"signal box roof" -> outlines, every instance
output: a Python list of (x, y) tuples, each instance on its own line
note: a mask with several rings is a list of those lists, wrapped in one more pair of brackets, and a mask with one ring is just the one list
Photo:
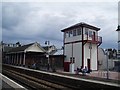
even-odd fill
[(72, 29), (80, 27), (84, 27), (95, 30), (95, 31), (99, 31), (101, 29), (94, 26), (81, 22), (81, 23), (76, 24), (66, 28), (60, 31), (64, 32), (67, 31), (68, 31)]

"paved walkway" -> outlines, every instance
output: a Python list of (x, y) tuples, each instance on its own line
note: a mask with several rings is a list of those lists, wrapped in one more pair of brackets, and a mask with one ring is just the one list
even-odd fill
[[(87, 74), (87, 76), (94, 77), (95, 77), (98, 78), (96, 77), (101, 78), (107, 78), (107, 71), (102, 71), (98, 70), (100, 71), (93, 71), (89, 74)], [(108, 76), (109, 74), (109, 79), (116, 80), (120, 80), (120, 72), (110, 71), (109, 70)], [(66, 72), (62, 69), (56, 71), (59, 73), (63, 73), (68, 75), (69, 74), (75, 74), (75, 71), (74, 73), (68, 72)], [(48, 71), (46, 69), (42, 71)], [(78, 73), (81, 74), (83, 73)], [(51, 70), (50, 69), (50, 71), (51, 71)]]
[(2, 90), (3, 90), (7, 89), (5, 90), (9, 89), (13, 90), (15, 89), (8, 84), (2, 80)]
[[(107, 71), (94, 71), (89, 74), (87, 75), (94, 77), (107, 78)], [(120, 80), (120, 72), (116, 72), (110, 71), (108, 73), (108, 78), (111, 79), (116, 80)]]
[(14, 90), (14, 88), (9, 85), (9, 84), (4, 81), (3, 80), (1, 74), (0, 77), (0, 83), (1, 85), (0, 90), (8, 90), (6, 89)]
[[(93, 71), (89, 74), (87, 74), (87, 76), (94, 77), (95, 77), (98, 78), (96, 77), (101, 78), (107, 78), (107, 71)], [(120, 80), (120, 72), (117, 72), (109, 71), (109, 75), (108, 73), (109, 77), (109, 79), (116, 80)], [(58, 73), (70, 74), (74, 74), (76, 73), (66, 72), (62, 71), (64, 70), (57, 70)], [(81, 74), (83, 73), (78, 73)]]

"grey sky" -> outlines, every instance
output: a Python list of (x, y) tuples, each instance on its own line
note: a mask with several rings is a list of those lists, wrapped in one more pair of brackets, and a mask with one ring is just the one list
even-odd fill
[[(119, 0), (118, 7), (118, 17), (119, 15), (118, 19), (118, 23), (120, 26), (120, 2)], [(118, 42), (120, 39), (119, 38), (120, 36), (118, 34)], [(120, 45), (118, 45), (118, 50), (120, 47)]]
[(63, 41), (63, 36), (61, 30), (62, 29), (69, 26), (80, 22), (84, 22), (89, 24), (94, 25), (100, 28), (99, 35), (103, 37), (103, 42), (101, 46), (101, 47), (106, 48), (117, 48), (117, 32), (115, 31), (117, 27), (118, 23), (118, 3), (116, 2), (69, 2), (44, 2), (25, 2), (5, 2), (3, 3), (2, 4), (2, 29), (3, 41), (6, 42), (11, 42), (15, 43), (15, 42), (19, 41), (24, 44), (27, 43), (29, 43), (37, 41), (41, 43), (43, 46), (44, 41), (48, 40), (53, 44), (60, 46), (63, 44), (62, 39)]

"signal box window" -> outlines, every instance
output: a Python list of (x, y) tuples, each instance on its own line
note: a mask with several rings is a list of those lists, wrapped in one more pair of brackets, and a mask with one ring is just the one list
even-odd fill
[(69, 37), (69, 32), (67, 32), (69, 31), (65, 32), (65, 38)]
[(78, 28), (77, 31), (77, 35), (81, 35), (81, 28)]
[(73, 35), (72, 29), (70, 32), (69, 30), (69, 37), (72, 37)]
[(85, 35), (88, 35), (88, 28), (85, 28)]
[(77, 29), (73, 30), (73, 36), (76, 36), (76, 30)]
[(92, 31), (89, 31), (89, 37), (92, 37), (93, 34)]

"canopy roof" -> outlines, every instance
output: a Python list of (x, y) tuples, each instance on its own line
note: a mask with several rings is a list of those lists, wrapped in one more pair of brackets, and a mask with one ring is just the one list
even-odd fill
[(14, 52), (38, 52), (45, 53), (46, 52), (40, 45), (40, 43), (39, 45), (36, 41), (35, 43), (33, 43), (25, 45), (19, 47), (13, 48), (10, 50), (9, 49), (9, 53)]

